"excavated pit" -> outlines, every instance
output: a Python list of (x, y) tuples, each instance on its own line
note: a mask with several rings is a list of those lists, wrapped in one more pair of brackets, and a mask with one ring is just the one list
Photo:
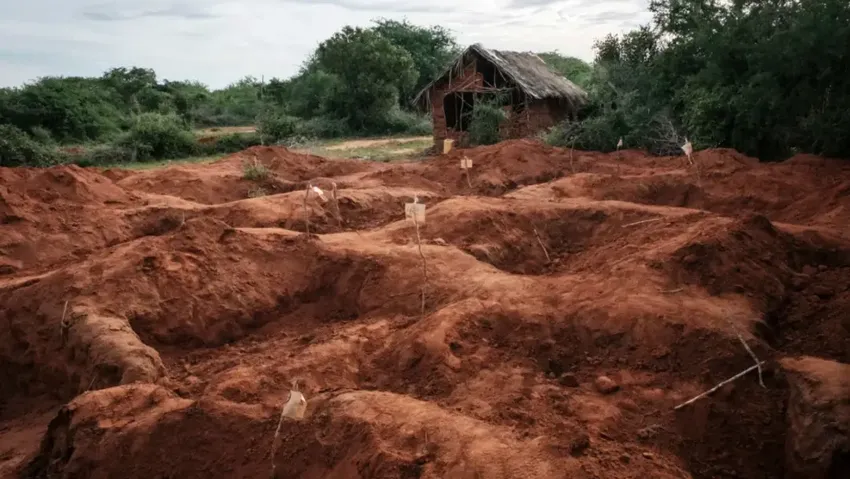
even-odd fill
[[(261, 477), (275, 471), (276, 477), (443, 478), (583, 477), (630, 478), (800, 477), (829, 479), (848, 476), (847, 384), (850, 326), (849, 166), (837, 161), (802, 156), (779, 164), (764, 164), (729, 150), (698, 151), (699, 175), (680, 158), (655, 158), (633, 150), (604, 154), (550, 148), (531, 141), (511, 141), (420, 161), (388, 164), (318, 158), (273, 147), (257, 147), (210, 164), (132, 172), (65, 167), (0, 170), (0, 452), (0, 476), (34, 478)], [(281, 408), (295, 379), (309, 401), (305, 419), (284, 422), (274, 455), (272, 442)], [(673, 408), (754, 364), (742, 341), (765, 363), (761, 380), (754, 372), (679, 410)], [(416, 198), (428, 208), (424, 225), (405, 220), (404, 205)], [(319, 186), (329, 198), (304, 198), (307, 185)], [(458, 166), (464, 156), (474, 161), (468, 178)], [(258, 177), (246, 175), (247, 166), (266, 172)]]

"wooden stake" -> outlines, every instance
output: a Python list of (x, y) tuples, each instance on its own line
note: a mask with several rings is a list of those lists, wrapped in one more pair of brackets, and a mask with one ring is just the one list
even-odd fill
[(306, 234), (309, 235), (310, 233), (310, 225), (308, 207), (308, 201), (311, 189), (311, 185), (309, 183), (306, 188), (303, 206), (305, 218), (304, 217), (305, 223)]
[(334, 182), (332, 182), (332, 198), (334, 202), (335, 208), (336, 217), (339, 229), (342, 230), (342, 223), (341, 214), (338, 201), (337, 192), (337, 184)]
[(421, 239), (419, 229), (418, 220), (415, 211), (412, 216), (415, 228), (415, 232), (418, 250), (422, 263), (422, 269), (423, 281), (421, 287), (421, 314), (424, 319), (425, 314), (426, 298), (427, 270), (426, 260), (421, 247)]

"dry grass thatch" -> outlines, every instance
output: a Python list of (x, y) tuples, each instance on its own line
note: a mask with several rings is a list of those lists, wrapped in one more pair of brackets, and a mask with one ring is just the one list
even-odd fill
[(429, 98), (428, 92), (437, 83), (456, 72), (462, 71), (465, 64), (470, 55), (477, 55), (493, 64), (504, 76), (510, 80), (531, 99), (541, 99), (552, 98), (564, 100), (576, 109), (587, 102), (587, 93), (569, 80), (556, 73), (536, 54), (529, 52), (519, 52), (492, 50), (485, 48), (479, 44), (474, 44), (464, 51), (448, 69), (421, 90), (414, 99), (414, 104), (418, 104)]

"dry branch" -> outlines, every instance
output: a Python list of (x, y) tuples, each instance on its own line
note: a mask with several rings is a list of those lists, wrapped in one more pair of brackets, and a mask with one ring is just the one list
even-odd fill
[(726, 318), (726, 320), (730, 325), (733, 329), (736, 335), (743, 346), (752, 358), (756, 364), (758, 370), (759, 378), (759, 382), (762, 387), (766, 388), (763, 379), (761, 366), (761, 362), (749, 346), (743, 337), (740, 333), (736, 325), (730, 319)]
[(636, 222), (624, 225), (621, 227), (629, 227), (648, 223), (660, 221), (664, 219), (663, 217), (661, 218), (655, 218)]
[(674, 410), (678, 410), (700, 399), (709, 395), (728, 383), (732, 382), (756, 369), (759, 369), (764, 362), (751, 366), (751, 367), (732, 377), (728, 379), (723, 381), (707, 391), (675, 407), (674, 406)]
[(678, 293), (684, 291), (684, 288), (677, 288), (679, 289), (669, 290), (664, 290), (660, 292), (663, 294), (673, 294)]
[(67, 308), (69, 303), (67, 300), (64, 304), (62, 316), (60, 322), (60, 336), (61, 344), (63, 348), (67, 341), (68, 330), (70, 327), (70, 323), (66, 322), (66, 318)]
[(533, 226), (533, 231), (537, 240), (537, 241), (541, 247), (546, 257), (547, 263), (551, 263), (551, 259), (547, 250), (544, 244), (541, 239), (537, 229)]

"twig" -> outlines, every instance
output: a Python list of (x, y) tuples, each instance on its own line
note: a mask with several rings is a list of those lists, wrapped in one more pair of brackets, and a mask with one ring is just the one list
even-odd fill
[(342, 231), (342, 221), (341, 214), (338, 201), (337, 190), (337, 184), (334, 182), (332, 182), (332, 198), (334, 202), (337, 222), (338, 224), (338, 228)]
[(707, 391), (675, 407), (674, 406), (674, 410), (678, 410), (704, 397), (709, 395), (723, 386), (738, 379), (739, 378), (753, 371), (753, 370), (760, 369), (762, 362), (749, 368), (734, 376), (728, 379), (723, 381)]
[(542, 248), (547, 260), (547, 264), (551, 262), (551, 259), (547, 250), (539, 235), (538, 231), (535, 226), (534, 228), (533, 226), (533, 231), (536, 237), (537, 241), (541, 247)]
[(67, 309), (69, 303), (67, 300), (64, 304), (62, 316), (60, 322), (60, 339), (62, 347), (64, 347), (67, 341), (67, 336), (69, 325), (66, 321), (66, 317)]
[(419, 253), (422, 263), (423, 282), (421, 286), (421, 312), (423, 319), (425, 315), (426, 295), (426, 285), (428, 281), (427, 276), (427, 267), (426, 260), (421, 247), (421, 239), (419, 229), (418, 220), (416, 216), (416, 212), (414, 211), (412, 216), (415, 228), (416, 239)]
[(309, 195), (311, 190), (311, 186), (309, 183), (306, 188), (303, 206), (305, 218), (305, 224), (306, 234), (309, 235), (310, 233), (310, 225), (308, 207), (308, 203)]
[(472, 187), (470, 179), (469, 170), (468, 168), (464, 168), (465, 175), (468, 186), (471, 190)]
[(763, 379), (761, 366), (761, 362), (749, 346), (743, 337), (740, 333), (737, 326), (730, 319), (726, 318), (727, 323), (733, 328), (737, 337), (756, 364), (758, 370), (759, 378), (759, 382), (762, 387), (766, 388)]
[(639, 221), (637, 222), (624, 225), (621, 227), (629, 227), (638, 225), (643, 224), (660, 221), (664, 219), (665, 218), (661, 217), (659, 218), (655, 218), (647, 220)]

